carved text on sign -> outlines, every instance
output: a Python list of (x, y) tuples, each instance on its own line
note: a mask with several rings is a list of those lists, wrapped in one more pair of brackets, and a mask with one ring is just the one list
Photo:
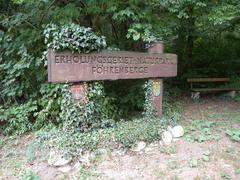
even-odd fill
[(113, 51), (108, 52), (108, 51), (85, 54), (73, 53), (69, 51), (57, 52), (58, 51), (49, 50), (48, 55), (48, 70), (49, 78), (48, 76), (50, 82), (75, 82), (80, 81), (103, 80), (130, 79), (134, 79), (154, 77), (165, 77), (176, 76), (177, 72), (177, 56), (173, 54), (152, 54), (136, 52), (119, 51), (111, 52)]

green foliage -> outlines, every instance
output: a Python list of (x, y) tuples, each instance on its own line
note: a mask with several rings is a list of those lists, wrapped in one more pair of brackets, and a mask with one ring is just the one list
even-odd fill
[(220, 174), (221, 179), (226, 180), (231, 180), (232, 179), (230, 175), (226, 172), (225, 171), (221, 171)]
[(189, 167), (194, 168), (198, 166), (199, 166), (199, 160), (195, 159), (191, 159), (188, 163), (189, 163)]
[(203, 120), (204, 121), (193, 121), (190, 126), (186, 127), (185, 132), (185, 139), (190, 142), (202, 142), (214, 140), (218, 140), (219, 138), (220, 137), (212, 132), (212, 128), (218, 124), (216, 122)]
[(179, 104), (176, 100), (176, 98), (180, 96), (180, 90), (177, 88), (171, 88), (168, 86), (166, 84), (164, 89), (163, 96), (163, 109), (164, 115), (162, 119), (161, 120), (161, 124), (166, 127), (170, 125), (171, 126), (172, 126), (176, 125), (179, 120), (180, 120), (181, 116), (182, 109), (181, 104)]
[(25, 132), (31, 129), (31, 121), (33, 113), (35, 112), (37, 108), (36, 103), (35, 101), (29, 101), (29, 102), (20, 106), (16, 104), (13, 105), (9, 107), (3, 108), (2, 106), (0, 109), (1, 115), (0, 119), (5, 122), (4, 126), (1, 128), (3, 128), (3, 132), (7, 134), (20, 134)]
[[(173, 93), (172, 93), (172, 97), (170, 97), (170, 93), (172, 92), (178, 92), (177, 89), (170, 91), (170, 90), (166, 85), (166, 88), (164, 89), (163, 100), (164, 98), (163, 105), (163, 112), (164, 112), (163, 116), (160, 120), (161, 125), (166, 127), (169, 125), (176, 125), (178, 120), (180, 119), (181, 106), (179, 104), (175, 103), (173, 103), (175, 96), (177, 97), (179, 95), (173, 95)], [(156, 110), (153, 103), (153, 81), (151, 80), (147, 80), (144, 85), (145, 95), (144, 110), (143, 115), (144, 115), (146, 119), (152, 119), (156, 118)]]
[(202, 160), (205, 162), (209, 162), (210, 160), (210, 153), (211, 152), (207, 151), (205, 152), (204, 152), (202, 156)]
[(240, 168), (239, 168), (235, 170), (235, 174), (239, 175), (240, 173)]
[(130, 122), (123, 122), (117, 125), (116, 130), (115, 137), (117, 142), (119, 142), (125, 147), (131, 147), (137, 143), (137, 142), (143, 140), (141, 141), (149, 142), (149, 143), (160, 139), (160, 133), (161, 133), (159, 121), (155, 119), (153, 120), (146, 121), (143, 119), (137, 119)]
[[(84, 133), (79, 133), (79, 132), (72, 134), (64, 132), (62, 129), (53, 129), (49, 132), (43, 131), (38, 133), (39, 141), (44, 142), (45, 142), (48, 147), (51, 148), (56, 148), (64, 151), (65, 153), (74, 157), (76, 157), (80, 155), (85, 151), (90, 150), (95, 150), (100, 141), (100, 139), (104, 137), (104, 131), (102, 135), (99, 131), (91, 131)], [(107, 138), (106, 141), (107, 143)]]
[(68, 86), (67, 84), (48, 84), (44, 83), (43, 85), (42, 83), (39, 91), (41, 96), (42, 97), (37, 100), (38, 108), (41, 109), (34, 113), (34, 117), (36, 117), (35, 124), (34, 122), (33, 128), (38, 129), (46, 125), (56, 125), (62, 123), (63, 119), (62, 120), (59, 116), (60, 111), (61, 113), (61, 107), (62, 102), (65, 97), (65, 93)]
[(4, 143), (4, 140), (0, 137), (0, 145), (1, 147)]
[(22, 175), (21, 178), (21, 180), (40, 180), (40, 179), (33, 171), (29, 170), (25, 170)]
[[(21, 59), (18, 63), (14, 63), (15, 59), (11, 59), (10, 61), (6, 61), (0, 66), (3, 70), (3, 82), (3, 99), (5, 104), (9, 104), (6, 108), (1, 107), (0, 111), (2, 112), (0, 120), (4, 122), (4, 133), (9, 134), (21, 134), (33, 128), (38, 129), (47, 124), (61, 124), (63, 121), (65, 127), (71, 126), (74, 130), (78, 130), (82, 131), (94, 126), (99, 126), (101, 117), (107, 118), (112, 117), (116, 114), (110, 102), (113, 99), (104, 97), (102, 86), (97, 84), (90, 86), (89, 99), (87, 106), (82, 106), (74, 107), (72, 100), (70, 94), (67, 90), (68, 85), (62, 85), (56, 84), (54, 85), (42, 83), (32, 88), (35, 92), (31, 92), (27, 99), (20, 100), (28, 102), (26, 104), (17, 102), (15, 104), (11, 104), (12, 99), (16, 99), (22, 96), (23, 91), (30, 91), (30, 89), (26, 89), (26, 87), (31, 87), (31, 83), (32, 79), (28, 79), (24, 82), (21, 78), (17, 80), (16, 77), (20, 76), (33, 78), (31, 76), (27, 76), (28, 71), (32, 63), (35, 68), (44, 67), (46, 56), (45, 51), (43, 54), (43, 58), (35, 58), (29, 55), (27, 48), (22, 45), (17, 54), (19, 54)], [(103, 37), (99, 37), (92, 32), (90, 28), (86, 28), (73, 24), (61, 26), (50, 24), (44, 29), (45, 40), (48, 48), (61, 49), (69, 49), (81, 52), (89, 52), (95, 50), (106, 47), (106, 43)], [(6, 49), (2, 52), (2, 57), (10, 58), (11, 54), (14, 54), (13, 48), (8, 44), (4, 44), (7, 38), (11, 38), (6, 42), (10, 42), (12, 37), (10, 35), (2, 38), (1, 41)], [(41, 75), (46, 75), (45, 69), (42, 69), (43, 73)], [(41, 82), (43, 76), (40, 78), (36, 78)], [(109, 124), (105, 121), (105, 127)], [(39, 75), (37, 70), (35, 75)], [(99, 106), (103, 104), (103, 109)], [(7, 97), (7, 101), (5, 101), (5, 96)], [(24, 83), (21, 85), (17, 84), (19, 83)], [(71, 110), (68, 109), (73, 106)]]
[(230, 22), (240, 14), (239, 8), (240, 4), (236, 2), (232, 1), (232, 3), (229, 3), (229, 4), (225, 2), (224, 1), (222, 6), (217, 6), (213, 8), (213, 12), (210, 14), (209, 18), (208, 18), (210, 22), (211, 22), (215, 25), (221, 25), (225, 23), (230, 21)]
[(144, 111), (143, 115), (147, 118), (149, 119), (157, 117), (156, 116), (156, 110), (153, 103), (153, 81), (151, 80), (147, 81), (146, 81), (144, 85), (145, 95)]
[[(39, 76), (37, 78), (37, 74), (41, 74), (42, 69), (41, 64), (41, 59), (30, 54), (27, 49), (26, 45), (22, 44), (22, 42), (17, 40), (22, 37), (20, 36), (16, 41), (14, 35), (7, 35), (0, 38), (0, 43), (3, 50), (1, 53), (2, 58), (0, 66), (1, 76), (0, 75), (1, 81), (1, 85), (0, 89), (2, 96), (6, 103), (12, 100), (19, 101), (21, 100), (21, 97), (29, 98), (33, 93), (29, 95), (23, 92), (35, 92), (36, 88), (38, 87), (37, 82), (41, 81), (43, 77)], [(33, 77), (35, 79), (33, 82)], [(12, 43), (15, 42), (15, 44)], [(31, 40), (34, 41), (36, 40)]]
[(66, 89), (64, 93), (64, 97), (61, 103), (61, 108), (60, 119), (62, 119), (65, 132), (71, 133), (78, 132), (82, 132), (90, 130), (93, 128), (100, 128), (112, 126), (114, 123), (114, 121), (110, 119), (115, 117), (116, 113), (114, 106), (111, 106), (111, 98), (105, 98), (105, 95), (103, 86), (103, 82), (88, 83), (88, 92), (86, 95), (88, 101), (84, 103), (80, 102), (74, 102), (74, 101), (69, 91)]
[(101, 177), (101, 176), (95, 169), (95, 167), (89, 167), (91, 168), (87, 167), (80, 167), (80, 168), (77, 173), (77, 178), (80, 180), (96, 179), (100, 179)]
[(132, 25), (128, 30), (128, 32), (126, 36), (127, 38), (131, 38), (135, 41), (141, 40), (145, 42), (151, 43), (157, 41), (156, 37), (153, 35), (152, 34), (152, 28), (151, 24), (144, 24), (140, 23), (136, 23)]
[(176, 145), (172, 145), (168, 146), (161, 146), (160, 148), (160, 152), (168, 155), (175, 154), (176, 154), (177, 150), (177, 149)]
[(88, 53), (95, 50), (95, 51), (101, 49), (105, 48), (106, 46), (105, 38), (102, 36), (103, 37), (98, 37), (97, 35), (92, 32), (91, 28), (87, 28), (74, 24), (69, 24), (61, 26), (58, 26), (54, 24), (51, 24), (47, 25), (44, 31), (45, 39), (45, 44), (46, 42), (48, 48), (51, 48), (56, 50), (60, 50), (69, 49), (73, 51), (83, 52)]
[[(90, 130), (91, 128), (95, 128), (112, 125), (112, 121), (108, 119), (116, 117), (116, 108), (111, 104), (112, 98), (110, 97), (106, 97), (104, 91), (103, 82), (96, 82), (94, 83), (89, 83), (88, 91), (86, 95), (87, 99), (85, 103), (79, 102), (75, 102), (71, 96), (70, 92), (66, 89), (63, 90), (64, 97), (62, 99), (60, 104), (61, 110), (59, 117), (62, 121), (65, 132), (72, 133), (80, 131), (81, 132)], [(44, 31), (45, 38), (45, 42), (48, 48), (52, 48), (56, 50), (60, 50), (69, 49), (73, 51), (83, 52), (87, 53), (95, 50), (99, 50), (105, 47), (106, 43), (104, 37), (99, 37), (92, 32), (90, 28), (85, 28), (75, 24), (71, 24), (62, 26), (58, 26), (53, 24), (49, 24)], [(103, 123), (100, 122), (103, 121)]]
[(33, 162), (36, 158), (36, 152), (38, 147), (36, 143), (30, 143), (32, 144), (28, 144), (25, 149), (25, 156), (27, 161), (29, 162)]
[(92, 115), (92, 122), (95, 123), (95, 126), (100, 127), (100, 126), (104, 127), (108, 127), (111, 126), (113, 119), (116, 119), (118, 115), (118, 108), (115, 104), (116, 99), (115, 101), (114, 97), (112, 97), (106, 94), (104, 84), (104, 82), (98, 81), (100, 82), (89, 83), (88, 96), (89, 101), (87, 109), (89, 109), (89, 113), (94, 112), (94, 118)]
[(231, 139), (235, 141), (239, 141), (240, 143), (240, 130), (238, 129), (228, 129), (226, 132), (226, 134), (230, 136)]
[(111, 105), (114, 109), (114, 111), (116, 115), (114, 119), (118, 119), (116, 120), (123, 119), (130, 119), (137, 114), (140, 114), (139, 111), (142, 111), (144, 103), (144, 89), (142, 88), (144, 81), (145, 80), (120, 80), (116, 81), (105, 81), (104, 84), (104, 90), (106, 94), (105, 98), (109, 97), (111, 101)]
[(93, 151), (97, 149), (97, 148), (109, 146), (112, 144), (119, 143), (123, 146), (127, 148), (133, 147), (136, 143), (140, 141), (144, 141), (150, 143), (160, 139), (160, 134), (161, 132), (159, 120), (144, 121), (146, 119), (134, 119), (136, 120), (125, 122), (120, 122), (116, 123), (114, 127), (111, 127), (103, 129), (94, 129), (90, 131), (79, 133), (81, 132), (76, 132), (71, 134), (65, 132), (61, 129), (42, 130), (37, 132), (38, 143), (44, 143), (47, 147), (52, 148), (56, 148), (62, 150), (66, 153), (74, 157), (77, 157), (86, 151)]
[(33, 98), (24, 104), (20, 104), (16, 103), (5, 107), (0, 107), (0, 121), (4, 122), (3, 131), (6, 134), (21, 134), (32, 129), (38, 129), (46, 125), (55, 124), (59, 124), (63, 121), (59, 117), (60, 107), (63, 96), (64, 96), (63, 91), (68, 86), (64, 85), (59, 85), (41, 84), (40, 90), (41, 98), (35, 100), (31, 100), (35, 98)]

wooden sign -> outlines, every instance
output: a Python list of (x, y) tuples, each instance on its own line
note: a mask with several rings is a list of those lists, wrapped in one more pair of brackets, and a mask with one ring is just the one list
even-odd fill
[(172, 77), (177, 75), (177, 56), (174, 54), (140, 53), (142, 52), (115, 51), (114, 52), (110, 51), (94, 52), (95, 53), (85, 54), (73, 53), (70, 51), (64, 51), (60, 52), (49, 49), (48, 54), (48, 82), (76, 82), (85, 81), (106, 80), (129, 79), (151, 78), (158, 77)]
[[(162, 42), (156, 42), (148, 49), (148, 53), (121, 51), (108, 51), (96, 52), (87, 54), (73, 53), (70, 51), (55, 51), (51, 49), (48, 50), (48, 82), (77, 82), (101, 80), (133, 79), (147, 78), (151, 79), (153, 90), (152, 88), (153, 103), (155, 107), (157, 116), (161, 118), (162, 114), (163, 81), (160, 77), (172, 77), (177, 75), (177, 55), (173, 54), (164, 54), (163, 51), (164, 47)], [(84, 98), (86, 93), (86, 86), (83, 82), (77, 85), (74, 85), (70, 88), (73, 98), (87, 103), (87, 98)]]

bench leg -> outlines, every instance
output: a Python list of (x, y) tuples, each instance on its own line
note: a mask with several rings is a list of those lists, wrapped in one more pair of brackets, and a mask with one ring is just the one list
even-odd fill
[(199, 100), (200, 98), (200, 92), (191, 92), (191, 99), (195, 100)]
[(224, 95), (228, 97), (234, 98), (236, 95), (236, 91), (231, 91), (224, 94)]

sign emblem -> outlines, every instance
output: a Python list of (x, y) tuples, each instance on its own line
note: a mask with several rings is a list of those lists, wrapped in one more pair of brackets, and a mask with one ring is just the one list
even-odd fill
[(155, 97), (160, 95), (161, 93), (161, 83), (158, 81), (154, 80), (153, 83), (153, 94)]
[(73, 85), (69, 88), (72, 95), (73, 99), (78, 100), (80, 103), (85, 104), (88, 102), (87, 91), (87, 84), (85, 83), (80, 83), (82, 84)]

